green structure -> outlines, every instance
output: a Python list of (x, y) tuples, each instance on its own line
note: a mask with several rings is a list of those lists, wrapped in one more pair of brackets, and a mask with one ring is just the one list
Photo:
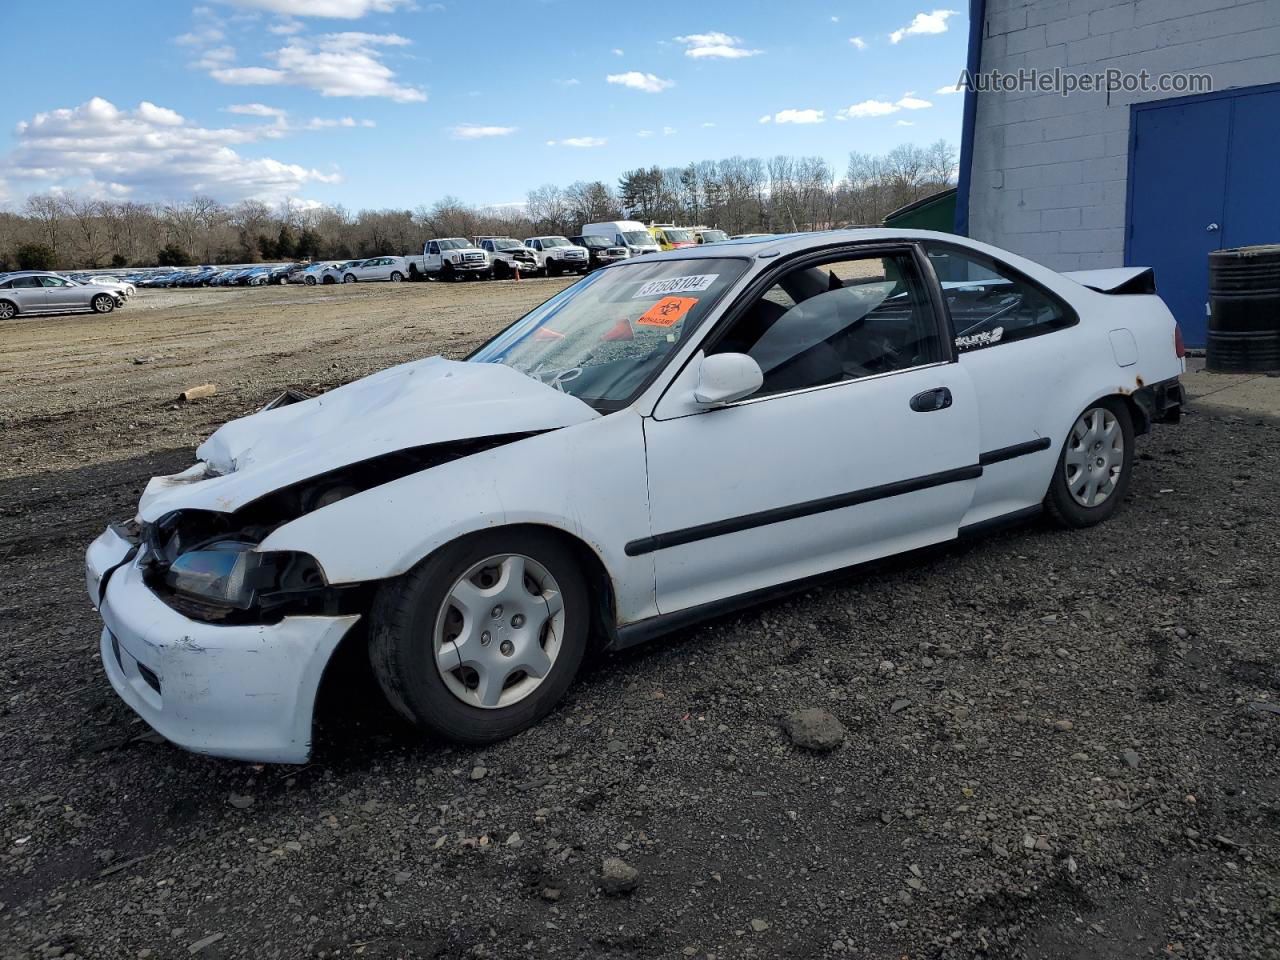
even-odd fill
[(922, 229), (949, 232), (955, 232), (955, 224), (957, 197), (957, 188), (952, 187), (909, 203), (886, 215), (883, 222), (884, 226), (903, 229)]

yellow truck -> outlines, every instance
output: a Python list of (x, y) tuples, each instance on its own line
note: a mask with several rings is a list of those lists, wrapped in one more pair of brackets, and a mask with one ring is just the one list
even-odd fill
[(673, 224), (650, 223), (648, 230), (663, 252), (684, 247), (695, 246), (697, 241), (689, 228), (678, 227)]

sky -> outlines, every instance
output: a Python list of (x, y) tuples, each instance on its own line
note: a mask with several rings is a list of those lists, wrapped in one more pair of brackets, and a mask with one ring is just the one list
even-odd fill
[(881, 153), (903, 142), (960, 141), (963, 96), (953, 90), (964, 64), (968, 25), (963, 3), (854, 0), (721, 0), (621, 2), (598, 0), (111, 0), (109, 16), (100, 0), (7, 0), (5, 21), (6, 45), (6, 95), (0, 101), (0, 205), (16, 209), (29, 194), (61, 190), (108, 199), (165, 202), (202, 194), (229, 203), (247, 198), (363, 208), (412, 208), (450, 195), (480, 207), (519, 203), (534, 186), (600, 179), (613, 183), (624, 170), (734, 156), (823, 156), (841, 173), (850, 151)]

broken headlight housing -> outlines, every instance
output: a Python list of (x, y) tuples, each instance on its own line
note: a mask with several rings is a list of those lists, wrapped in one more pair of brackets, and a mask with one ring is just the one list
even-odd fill
[(255, 544), (230, 540), (210, 543), (184, 553), (173, 560), (165, 573), (165, 583), (174, 591), (207, 603), (243, 610), (255, 608), (261, 597), (316, 589), (326, 585), (317, 561), (305, 554), (285, 552), (259, 553)]

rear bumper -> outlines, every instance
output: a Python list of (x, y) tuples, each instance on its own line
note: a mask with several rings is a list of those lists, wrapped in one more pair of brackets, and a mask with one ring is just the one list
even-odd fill
[(323, 671), (341, 639), (359, 617), (290, 616), (276, 624), (223, 626), (194, 621), (166, 605), (144, 584), (131, 544), (110, 528), (91, 545), (86, 555), (86, 586), (104, 624), (99, 647), (104, 670), (115, 692), (156, 731), (176, 745), (195, 752), (255, 762), (302, 763), (310, 754), (314, 704)]
[(1152, 423), (1175, 423), (1180, 419), (1182, 407), (1185, 401), (1185, 393), (1179, 378), (1175, 377), (1139, 388), (1131, 395), (1134, 402), (1142, 412), (1145, 423), (1140, 425), (1142, 432)]

